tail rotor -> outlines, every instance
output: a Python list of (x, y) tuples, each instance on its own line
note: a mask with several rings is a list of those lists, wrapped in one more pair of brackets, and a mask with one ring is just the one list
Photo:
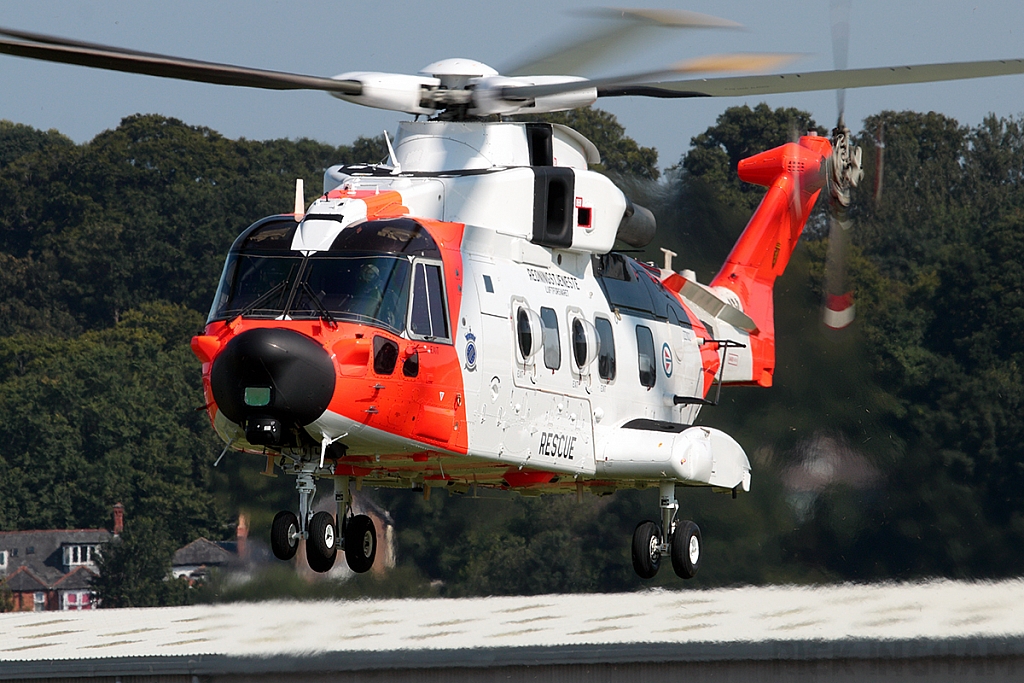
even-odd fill
[[(850, 247), (850, 232), (853, 222), (850, 215), (851, 188), (856, 187), (863, 177), (862, 148), (851, 144), (851, 133), (844, 121), (845, 89), (836, 89), (838, 115), (837, 126), (832, 130), (831, 141), (833, 150), (828, 162), (829, 239), (825, 267), (824, 298), (822, 315), (824, 323), (832, 329), (842, 329), (852, 323), (855, 317), (855, 308), (852, 288), (848, 280), (847, 264)], [(849, 0), (833, 0), (831, 6), (834, 65), (837, 70), (846, 69), (849, 39)]]

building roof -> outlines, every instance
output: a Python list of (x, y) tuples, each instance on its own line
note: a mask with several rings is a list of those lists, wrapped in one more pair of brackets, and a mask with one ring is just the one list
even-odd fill
[(41, 530), (0, 532), (0, 550), (8, 550), (8, 564), (10, 568), (25, 566), (32, 570), (33, 574), (45, 583), (47, 587), (51, 587), (65, 576), (62, 547), (66, 545), (94, 545), (109, 542), (113, 537), (112, 532), (102, 529), (72, 529), (70, 530)]
[(233, 559), (234, 555), (219, 545), (205, 538), (201, 537), (176, 551), (172, 559), (172, 566), (176, 567), (187, 566), (223, 566)]
[(0, 614), (0, 662), (37, 661), (53, 667), (53, 660), (142, 659), (148, 666), (161, 658), (183, 660), (210, 656), (242, 660), (324, 656), (357, 668), (398, 666), (400, 662), (431, 661), (441, 666), (488, 658), (492, 661), (608, 653), (654, 653), (658, 656), (731, 656), (804, 647), (846, 652), (842, 643), (887, 642), (932, 644), (966, 639), (997, 640), (1024, 652), (1024, 622), (1017, 607), (1024, 602), (1024, 579), (991, 583), (932, 582), (917, 584), (847, 585), (820, 587), (754, 587), (708, 590), (654, 590), (632, 593), (450, 599), (245, 603), (81, 612)]
[(99, 575), (86, 566), (78, 566), (53, 584), (52, 588), (59, 590), (84, 590), (91, 589), (93, 579)]
[(0, 582), (13, 592), (33, 592), (48, 589), (48, 583), (38, 577), (27, 567), (22, 566), (13, 572), (8, 574), (5, 580)]

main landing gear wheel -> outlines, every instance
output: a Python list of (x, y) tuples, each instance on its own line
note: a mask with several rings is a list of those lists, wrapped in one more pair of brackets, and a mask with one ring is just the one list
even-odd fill
[(673, 569), (680, 578), (687, 579), (693, 578), (699, 570), (701, 557), (701, 534), (698, 526), (693, 521), (685, 521), (678, 525), (672, 537), (670, 553)]
[(655, 522), (649, 521), (643, 521), (638, 524), (633, 533), (632, 546), (632, 560), (635, 571), (642, 579), (650, 579), (656, 575), (660, 566), (662, 537), (661, 530)]
[(345, 527), (344, 544), (346, 559), (351, 570), (356, 573), (365, 573), (372, 567), (376, 554), (377, 542), (374, 522), (366, 515), (357, 515), (349, 519)]
[(273, 553), (279, 560), (289, 560), (295, 556), (298, 544), (299, 532), (299, 523), (296, 515), (289, 511), (279, 511), (273, 520), (271, 532), (271, 545)]
[(310, 568), (317, 572), (323, 573), (329, 571), (333, 566), (337, 553), (337, 540), (334, 519), (330, 513), (322, 511), (315, 513), (310, 521), (308, 530), (309, 536), (306, 547), (307, 559)]

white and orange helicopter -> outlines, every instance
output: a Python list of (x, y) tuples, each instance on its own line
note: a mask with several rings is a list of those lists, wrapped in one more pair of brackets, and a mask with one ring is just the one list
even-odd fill
[[(830, 139), (812, 134), (740, 162), (739, 176), (769, 190), (716, 277), (700, 284), (691, 270), (674, 271), (669, 251), (661, 268), (614, 251), (616, 243), (645, 247), (655, 236), (655, 219), (604, 175), (587, 169), (601, 159), (593, 143), (567, 126), (509, 121), (506, 116), (572, 110), (615, 95), (672, 98), (739, 96), (923, 82), (1023, 73), (1024, 59), (782, 74), (681, 79), (680, 74), (774, 65), (776, 55), (727, 55), (696, 60), (663, 70), (604, 79), (538, 74), (539, 69), (594, 49), (585, 40), (505, 74), (469, 59), (447, 59), (425, 66), (418, 75), (354, 72), (326, 78), (244, 68), (140, 52), (1, 28), (0, 53), (157, 76), (256, 88), (323, 90), (348, 102), (415, 115), (399, 126), (384, 163), (327, 168), (322, 196), (305, 207), (300, 183), (293, 211), (259, 220), (241, 233), (230, 249), (204, 333), (193, 339), (212, 425), (229, 449), (265, 457), (265, 472), (295, 475), (299, 510), (278, 512), (270, 535), (276, 557), (291, 559), (304, 539), (308, 564), (318, 572), (331, 570), (340, 548), (355, 573), (371, 568), (378, 540), (372, 519), (352, 513), (353, 490), (364, 486), (464, 492), (480, 486), (535, 493), (606, 494), (621, 488), (659, 487), (661, 520), (639, 522), (632, 537), (633, 567), (642, 578), (654, 577), (666, 555), (679, 577), (692, 578), (701, 565), (702, 537), (695, 522), (677, 520), (677, 487), (700, 486), (735, 495), (750, 488), (751, 468), (743, 448), (727, 433), (695, 422), (702, 407), (715, 404), (722, 385), (772, 386), (775, 367), (773, 284), (785, 268), (823, 188), (840, 216), (860, 175), (860, 155), (841, 119)], [(732, 23), (681, 11), (618, 11), (626, 30), (639, 24), (712, 26)], [(317, 479), (333, 479), (337, 514), (312, 511)], [(833, 293), (833, 325), (849, 322), (848, 299)]]

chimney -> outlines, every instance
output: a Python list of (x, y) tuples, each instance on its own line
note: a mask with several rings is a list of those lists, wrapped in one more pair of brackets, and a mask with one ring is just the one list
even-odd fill
[(240, 514), (238, 520), (238, 524), (236, 532), (237, 550), (238, 557), (243, 560), (247, 559), (247, 543), (249, 516), (246, 514)]
[(124, 523), (124, 506), (119, 502), (113, 506), (112, 510), (113, 514), (113, 533), (115, 536), (122, 534)]

